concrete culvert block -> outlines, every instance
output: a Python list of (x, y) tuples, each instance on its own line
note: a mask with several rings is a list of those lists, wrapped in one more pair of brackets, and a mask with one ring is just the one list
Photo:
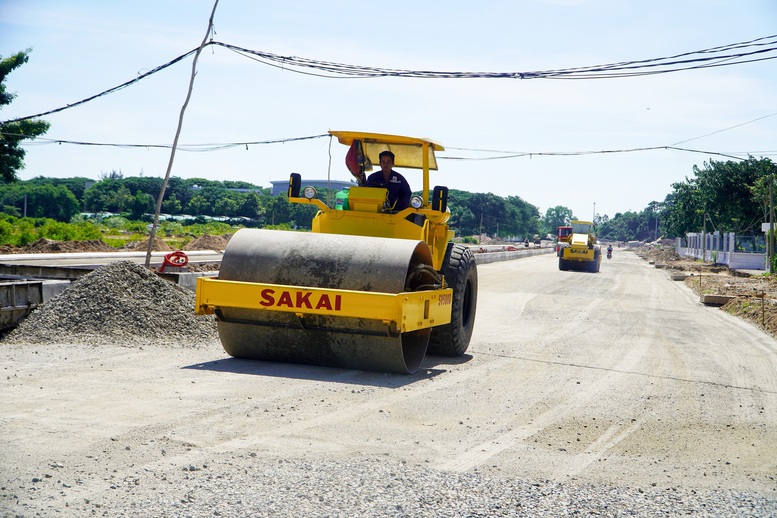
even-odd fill
[(726, 295), (721, 295), (705, 294), (701, 296), (701, 302), (706, 305), (719, 306), (725, 305), (728, 302), (737, 297)]

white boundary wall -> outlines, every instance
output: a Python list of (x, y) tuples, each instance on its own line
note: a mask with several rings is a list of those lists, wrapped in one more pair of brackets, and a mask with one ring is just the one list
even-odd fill
[(686, 238), (686, 246), (682, 244), (682, 238), (676, 238), (676, 252), (683, 257), (692, 257), (703, 261), (726, 265), (731, 269), (767, 270), (765, 253), (753, 252), (735, 252), (736, 233), (721, 233), (716, 231), (709, 233), (687, 233)]

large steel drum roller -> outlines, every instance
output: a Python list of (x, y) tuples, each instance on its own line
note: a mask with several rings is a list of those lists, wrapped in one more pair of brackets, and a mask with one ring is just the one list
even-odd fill
[[(330, 234), (241, 229), (232, 237), (224, 253), (218, 279), (288, 286), (298, 286), (395, 294), (433, 288), (432, 258), (427, 244), (422, 241)], [(291, 312), (278, 312), (220, 306), (216, 311), (221, 342), (226, 352), (235, 357), (403, 373), (414, 372), (420, 366), (427, 349), (431, 329), (427, 328), (401, 333), (379, 320), (323, 315), (303, 315)], [(282, 294), (272, 292), (267, 297), (272, 301)]]

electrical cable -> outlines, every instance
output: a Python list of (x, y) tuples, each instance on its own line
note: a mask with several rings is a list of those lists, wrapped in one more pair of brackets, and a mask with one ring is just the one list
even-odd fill
[[(730, 152), (726, 153), (670, 146), (653, 146), (649, 147), (604, 150), (570, 151), (525, 152), (514, 152), (469, 148), (447, 147), (448, 150), (503, 153), (501, 156), (477, 157), (438, 156), (437, 160), (481, 161), (498, 160), (538, 156), (580, 156), (602, 154), (615, 154), (663, 150), (672, 150), (727, 157), (737, 160), (745, 160), (756, 152)], [(170, 149), (172, 145), (160, 144), (134, 144), (102, 143), (48, 138), (5, 132), (0, 132), (1, 135), (30, 140), (21, 144), (25, 146), (63, 144), (103, 147), (161, 149)], [(195, 152), (207, 152), (224, 150), (244, 146), (247, 150), (249, 145), (266, 145), (318, 139), (332, 136), (326, 133), (316, 135), (259, 141), (236, 142), (231, 143), (195, 144), (179, 144), (178, 149), (182, 151)], [(777, 154), (777, 150), (770, 150), (757, 153), (761, 156), (767, 156), (771, 154)]]
[(759, 117), (750, 121), (732, 126), (696, 137), (680, 141), (672, 144), (674, 146), (703, 138), (720, 133), (743, 126), (777, 115), (777, 113), (773, 113), (760, 117)]
[[(194, 144), (178, 144), (177, 148), (182, 151), (197, 152), (206, 152), (223, 150), (238, 147), (247, 147), (253, 145), (259, 145), (278, 144), (322, 138), (331, 136), (328, 134), (320, 134), (308, 136), (258, 141), (253, 141), (226, 143)], [(29, 142), (21, 143), (26, 146), (36, 145), (63, 144), (104, 147), (129, 148), (164, 149), (170, 149), (173, 145), (165, 144), (136, 144), (102, 143), (56, 139), (5, 132), (0, 132), (0, 135), (4, 135), (19, 138), (30, 139)]]
[(2, 121), (0, 125), (3, 125), (15, 122), (42, 117), (48, 115), (66, 110), (86, 103), (96, 99), (115, 92), (137, 83), (144, 79), (161, 71), (181, 61), (187, 57), (197, 52), (197, 49), (193, 49), (188, 52), (177, 57), (172, 60), (149, 71), (131, 80), (109, 89), (102, 92), (68, 105), (29, 116)]
[[(501, 156), (481, 157), (466, 157), (444, 156), (436, 157), (441, 160), (482, 161), (508, 159), (515, 158), (541, 156), (578, 156), (602, 154), (630, 153), (635, 152), (662, 150), (673, 150), (687, 152), (722, 156), (738, 160), (742, 160), (747, 159), (731, 154), (711, 151), (699, 150), (674, 146), (651, 146), (651, 147), (605, 150), (588, 151), (540, 152), (523, 152), (506, 154)], [(453, 148), (449, 147), (446, 149), (464, 149), (462, 148)], [(741, 154), (749, 154), (745, 152), (741, 152)], [(470, 151), (479, 151), (475, 150), (470, 149)]]
[[(744, 42), (740, 42), (663, 57), (590, 66), (540, 71), (508, 72), (449, 72), (425, 70), (408, 70), (361, 66), (289, 56), (282, 56), (266, 52), (253, 50), (212, 40), (204, 44), (222, 47), (264, 64), (293, 72), (330, 78), (370, 78), (385, 77), (453, 79), (476, 78), (491, 79), (606, 79), (632, 77), (757, 62), (777, 58), (777, 35), (771, 35)], [(33, 115), (2, 121), (1, 125), (53, 114), (85, 103), (125, 88), (165, 69), (195, 53), (197, 49), (192, 50), (127, 82), (77, 102)], [(308, 68), (317, 70), (322, 73), (303, 72)]]
[[(264, 64), (294, 72), (333, 78), (340, 77), (365, 78), (388, 77), (423, 78), (472, 78), (547, 79), (594, 79), (632, 77), (695, 69), (734, 65), (777, 58), (777, 34), (743, 42), (740, 42), (663, 57), (590, 66), (540, 71), (508, 72), (452, 72), (408, 70), (361, 66), (289, 56), (282, 56), (266, 52), (253, 50), (214, 40), (211, 44), (225, 48)], [(319, 70), (322, 74), (312, 74), (299, 69), (311, 68)], [(759, 56), (759, 54), (776, 53), (770, 56)]]
[[(517, 73), (523, 78), (556, 78), (562, 74), (572, 74), (575, 79), (581, 73), (636, 69), (640, 67), (659, 66), (670, 64), (703, 62), (715, 59), (715, 63), (706, 63), (701, 67), (731, 65), (731, 60), (763, 52), (777, 51), (777, 34), (744, 42), (734, 43), (666, 57), (541, 72)], [(516, 73), (486, 73), (407, 71), (354, 66), (274, 54), (246, 49), (212, 40), (212, 32), (210, 42), (204, 44), (223, 47), (267, 65), (298, 72), (288, 67), (309, 67), (355, 78), (395, 76), (406, 77), (445, 77), (454, 78), (477, 77), (516, 77)], [(472, 157), (440, 156), (441, 160), (497, 160), (538, 156), (576, 156), (598, 154), (627, 153), (660, 150), (674, 150), (720, 156), (740, 160), (746, 159), (734, 154), (751, 156), (750, 152), (733, 152), (725, 153), (677, 147), (678, 145), (726, 131), (777, 115), (773, 113), (747, 122), (689, 139), (677, 142), (671, 145), (609, 150), (560, 152), (520, 152), (458, 148), (447, 148), (468, 151), (500, 153), (502, 156)], [(194, 53), (194, 49), (127, 82), (72, 104), (35, 115), (4, 121), (3, 124), (40, 117), (74, 107), (125, 88), (169, 67)], [(125, 148), (170, 149), (171, 145), (102, 143), (33, 137), (14, 133), (0, 132), (0, 134), (16, 138), (31, 139), (23, 145), (65, 144)], [(181, 151), (202, 152), (222, 150), (240, 146), (273, 144), (327, 137), (327, 134), (261, 141), (205, 144), (179, 145)], [(731, 54), (722, 56), (718, 53), (750, 48), (758, 49), (747, 53)], [(692, 59), (678, 59), (699, 56)], [(777, 153), (771, 150), (763, 153)], [(777, 56), (763, 58), (772, 59)]]

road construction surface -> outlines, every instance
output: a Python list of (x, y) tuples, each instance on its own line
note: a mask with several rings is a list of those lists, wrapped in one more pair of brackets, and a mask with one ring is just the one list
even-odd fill
[[(428, 356), (418, 374), (400, 375), (240, 360), (227, 357), (217, 344), (135, 347), (92, 347), (76, 344), (28, 345), (0, 344), (0, 438), (0, 508), (25, 515), (68, 507), (82, 511), (90, 501), (104, 506), (120, 492), (125, 500), (142, 493), (179, 506), (185, 499), (173, 477), (195, 477), (195, 471), (238, 469), (242, 458), (258, 464), (304, 460), (311, 463), (367, 458), (448, 473), (476, 472), (497, 477), (645, 488), (679, 487), (702, 490), (738, 490), (777, 498), (777, 342), (753, 326), (700, 303), (684, 285), (625, 251), (602, 263), (600, 274), (558, 270), (554, 254), (479, 266), (479, 295), (475, 333), (466, 357), (454, 360)], [(213, 498), (239, 498), (240, 483), (231, 494)]]

